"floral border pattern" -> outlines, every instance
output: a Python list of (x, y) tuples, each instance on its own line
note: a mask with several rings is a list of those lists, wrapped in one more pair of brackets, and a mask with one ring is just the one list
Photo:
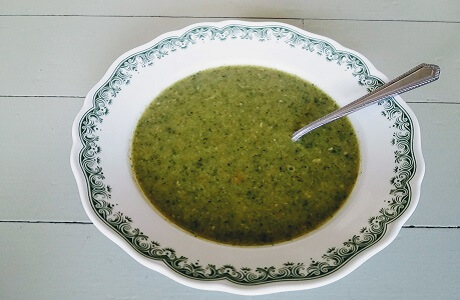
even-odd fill
[(80, 139), (83, 147), (79, 154), (79, 162), (86, 181), (91, 206), (95, 213), (103, 222), (127, 241), (139, 254), (152, 259), (162, 261), (174, 271), (186, 277), (201, 280), (225, 280), (242, 285), (254, 285), (280, 281), (309, 280), (324, 277), (338, 270), (358, 254), (373, 245), (384, 236), (388, 225), (402, 215), (411, 202), (411, 189), (409, 183), (416, 170), (415, 156), (412, 148), (413, 132), (413, 124), (407, 112), (395, 101), (386, 100), (379, 103), (383, 108), (381, 114), (391, 122), (395, 132), (391, 141), (395, 149), (395, 176), (389, 181), (393, 187), (387, 207), (381, 209), (378, 215), (369, 219), (368, 225), (344, 242), (342, 247), (328, 249), (320, 261), (300, 262), (301, 263), (287, 262), (280, 267), (264, 266), (253, 269), (249, 268), (237, 268), (231, 265), (216, 266), (190, 262), (188, 258), (180, 255), (173, 249), (161, 247), (159, 243), (152, 241), (140, 229), (133, 227), (131, 218), (114, 209), (114, 205), (110, 203), (111, 187), (104, 182), (105, 177), (100, 162), (101, 147), (98, 142), (98, 126), (110, 112), (110, 106), (124, 86), (129, 84), (133, 73), (140, 68), (153, 66), (156, 61), (177, 51), (184, 50), (200, 42), (234, 39), (266, 41), (273, 40), (284, 42), (287, 47), (301, 48), (305, 53), (318, 55), (351, 71), (360, 85), (366, 86), (369, 91), (373, 90), (383, 84), (382, 80), (370, 74), (368, 68), (362, 59), (351, 53), (338, 50), (328, 42), (320, 39), (309, 37), (281, 25), (261, 26), (237, 25), (220, 27), (202, 25), (189, 30), (179, 37), (169, 37), (144, 50), (129, 56), (120, 63), (110, 77), (97, 91), (92, 100), (92, 106), (82, 117), (78, 127)]

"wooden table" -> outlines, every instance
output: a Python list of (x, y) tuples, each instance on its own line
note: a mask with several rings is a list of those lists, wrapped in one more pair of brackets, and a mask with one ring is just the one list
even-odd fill
[(258, 297), (264, 299), (459, 299), (460, 267), (460, 180), (460, 156), (457, 151), (460, 144), (460, 6), (458, 0), (424, 1), (419, 0), (397, 1), (309, 1), (294, 0), (284, 1), (205, 0), (189, 1), (89, 1), (50, 1), (0, 1), (0, 299), (232, 299), (241, 297), (224, 293), (200, 291), (183, 286), (139, 264), (97, 230), (84, 213), (69, 163), (72, 121), (81, 107), (86, 94), (119, 55), (154, 38), (159, 34), (201, 21), (214, 21), (232, 18), (282, 21), (330, 38), (365, 55), (378, 69), (391, 78), (422, 62), (435, 63), (442, 67), (441, 79), (437, 82), (407, 94), (404, 98), (415, 112), (421, 125), (423, 150), (426, 163), (426, 172), (419, 206), (393, 243), (345, 278), (322, 288)]

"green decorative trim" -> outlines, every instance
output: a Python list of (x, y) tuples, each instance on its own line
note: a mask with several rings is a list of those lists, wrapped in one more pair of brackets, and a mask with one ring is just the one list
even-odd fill
[(379, 103), (382, 107), (382, 114), (391, 123), (395, 130), (391, 144), (395, 147), (395, 176), (389, 181), (393, 187), (387, 207), (381, 209), (378, 215), (369, 219), (368, 225), (344, 242), (342, 247), (326, 249), (321, 261), (299, 262), (286, 262), (281, 267), (269, 266), (262, 266), (255, 268), (236, 268), (230, 265), (215, 266), (192, 262), (186, 257), (179, 255), (174, 249), (164, 248), (134, 227), (131, 218), (116, 210), (111, 202), (111, 187), (105, 183), (99, 156), (101, 148), (98, 142), (99, 125), (110, 112), (109, 108), (123, 86), (128, 85), (133, 74), (138, 68), (153, 67), (156, 61), (201, 42), (233, 39), (266, 41), (275, 40), (283, 42), (287, 47), (300, 48), (308, 55), (314, 54), (321, 56), (326, 60), (338, 64), (351, 71), (358, 83), (372, 90), (384, 83), (376, 76), (371, 75), (364, 61), (353, 53), (338, 50), (327, 41), (306, 36), (290, 28), (277, 25), (266, 26), (229, 25), (221, 28), (209, 26), (199, 26), (189, 30), (179, 37), (168, 37), (149, 48), (131, 55), (120, 62), (110, 77), (97, 91), (92, 100), (92, 106), (83, 116), (79, 124), (79, 134), (83, 148), (79, 155), (79, 162), (85, 178), (92, 209), (101, 220), (124, 239), (140, 254), (150, 259), (162, 261), (174, 271), (186, 277), (201, 280), (226, 280), (243, 285), (254, 285), (281, 281), (310, 280), (328, 276), (342, 267), (358, 254), (372, 246), (383, 237), (389, 224), (401, 216), (411, 202), (411, 189), (409, 182), (416, 172), (416, 163), (412, 145), (413, 137), (413, 125), (409, 115), (397, 102), (387, 100)]

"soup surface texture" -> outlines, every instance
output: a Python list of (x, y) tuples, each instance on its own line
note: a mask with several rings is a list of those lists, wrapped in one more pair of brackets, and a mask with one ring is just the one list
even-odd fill
[(175, 83), (162, 92), (147, 108), (138, 122), (133, 138), (131, 157), (133, 174), (144, 194), (163, 216), (178, 226), (195, 235), (212, 241), (236, 245), (266, 245), (290, 240), (310, 232), (328, 220), (343, 204), (352, 190), (358, 174), (360, 158), (357, 138), (348, 119), (343, 118), (313, 131), (294, 143), (291, 138), (293, 132), (338, 107), (332, 99), (312, 84), (300, 78), (274, 69), (252, 66), (225, 66), (199, 72)]

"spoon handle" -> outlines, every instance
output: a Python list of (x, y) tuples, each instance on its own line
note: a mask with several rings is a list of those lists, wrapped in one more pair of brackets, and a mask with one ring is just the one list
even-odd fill
[(438, 79), (440, 72), (440, 67), (432, 64), (421, 64), (416, 67), (401, 75), (362, 97), (333, 112), (328, 114), (300, 129), (293, 134), (292, 139), (295, 142), (307, 133), (323, 125), (361, 109), (386, 98), (400, 94), (429, 83)]

